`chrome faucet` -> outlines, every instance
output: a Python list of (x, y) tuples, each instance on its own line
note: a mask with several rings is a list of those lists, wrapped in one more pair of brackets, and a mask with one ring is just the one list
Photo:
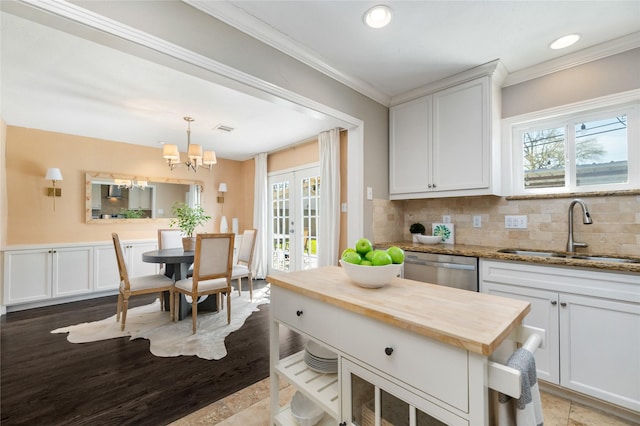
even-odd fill
[(586, 226), (593, 223), (590, 214), (585, 203), (580, 199), (575, 199), (569, 204), (568, 217), (568, 231), (567, 252), (575, 252), (575, 247), (587, 247), (589, 244), (582, 242), (575, 242), (573, 234), (573, 210), (575, 205), (578, 204), (580, 205), (583, 211), (583, 222)]

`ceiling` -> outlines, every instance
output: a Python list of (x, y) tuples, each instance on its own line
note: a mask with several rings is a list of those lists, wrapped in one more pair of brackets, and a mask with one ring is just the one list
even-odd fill
[[(186, 0), (189, 4), (238, 28), (330, 75), (382, 104), (389, 105), (395, 97), (419, 87), (499, 58), (509, 72), (513, 73), (623, 37), (637, 48), (640, 31), (640, 1), (389, 1), (394, 14), (391, 24), (383, 29), (373, 30), (362, 25), (362, 14), (375, 3), (368, 1), (238, 1), (230, 2)], [(158, 147), (163, 143), (176, 143), (184, 153), (186, 149), (186, 116), (193, 117), (191, 141), (213, 150), (222, 158), (242, 160), (307, 140), (322, 131), (346, 124), (338, 120), (281, 100), (227, 86), (188, 71), (184, 72), (6, 12), (2, 12), (1, 115), (7, 124)], [(552, 51), (547, 45), (556, 37), (575, 32), (583, 34), (580, 42), (564, 51)], [(220, 124), (234, 128), (230, 133), (213, 129)]]

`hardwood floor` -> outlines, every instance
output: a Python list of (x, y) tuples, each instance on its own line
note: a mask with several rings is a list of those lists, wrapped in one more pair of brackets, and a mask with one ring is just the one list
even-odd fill
[[(149, 342), (145, 339), (129, 340), (125, 338), (82, 344), (67, 343), (66, 334), (51, 334), (50, 331), (63, 326), (102, 319), (115, 314), (116, 296), (109, 297), (12, 313), (2, 316), (0, 338), (0, 421), (3, 426), (23, 424), (70, 425), (160, 425), (167, 424), (265, 378), (269, 373), (269, 336), (268, 327), (269, 305), (260, 305), (260, 311), (252, 314), (241, 329), (226, 338), (228, 355), (219, 361), (208, 361), (195, 357), (157, 358), (149, 352)], [(290, 354), (300, 350), (302, 346), (299, 336), (293, 333), (285, 333), (281, 342), (281, 352)], [(131, 298), (130, 307), (151, 303), (155, 296)], [(258, 288), (265, 283), (257, 281), (253, 288)]]

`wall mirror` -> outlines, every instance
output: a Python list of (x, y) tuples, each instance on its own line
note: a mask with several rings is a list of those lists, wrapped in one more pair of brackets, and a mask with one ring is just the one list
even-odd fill
[(185, 202), (191, 205), (199, 204), (204, 182), (193, 180), (159, 178), (98, 172), (86, 172), (86, 223), (113, 223), (113, 221), (152, 221), (160, 219), (173, 217), (171, 210), (174, 203), (178, 201)]

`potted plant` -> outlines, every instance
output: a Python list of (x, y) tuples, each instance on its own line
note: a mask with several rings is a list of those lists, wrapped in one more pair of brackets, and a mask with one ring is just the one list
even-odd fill
[(174, 216), (169, 222), (169, 226), (172, 227), (175, 225), (181, 229), (183, 233), (183, 247), (185, 251), (191, 251), (195, 250), (195, 235), (194, 237), (195, 228), (199, 226), (203, 226), (211, 217), (205, 214), (203, 208), (199, 205), (192, 207), (183, 202), (175, 202), (172, 207), (172, 212)]
[(414, 242), (418, 242), (417, 239), (416, 234), (423, 234), (425, 231), (425, 227), (420, 223), (414, 223), (411, 225), (409, 230), (412, 235), (412, 241)]

